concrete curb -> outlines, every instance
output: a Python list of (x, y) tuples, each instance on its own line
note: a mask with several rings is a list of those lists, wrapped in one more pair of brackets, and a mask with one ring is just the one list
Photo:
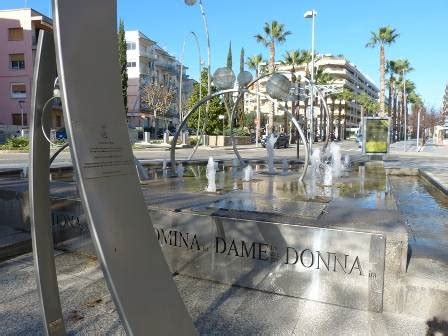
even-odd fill
[(438, 189), (443, 193), (448, 196), (448, 186), (446, 185), (442, 182), (436, 177), (431, 173), (427, 172), (422, 169), (419, 169), (419, 173), (421, 177), (434, 186)]

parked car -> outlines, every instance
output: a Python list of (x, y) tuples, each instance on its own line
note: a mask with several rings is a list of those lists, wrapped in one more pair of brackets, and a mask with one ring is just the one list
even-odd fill
[[(274, 148), (278, 148), (282, 147), (286, 148), (289, 147), (289, 137), (287, 134), (281, 133), (277, 135), (273, 134), (276, 136), (276, 141), (274, 145)], [(261, 139), (261, 143), (263, 147), (266, 147), (266, 143), (267, 139), (266, 135), (263, 135)]]

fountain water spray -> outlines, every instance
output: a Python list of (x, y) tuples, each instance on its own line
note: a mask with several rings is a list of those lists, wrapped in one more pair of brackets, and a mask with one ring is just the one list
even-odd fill
[(344, 159), (344, 169), (349, 169), (351, 165), (350, 155), (349, 154), (345, 154)]
[(316, 173), (316, 174), (320, 174), (321, 156), (321, 151), (319, 148), (315, 148), (313, 151), (311, 158), (311, 163), (312, 171)]
[(276, 138), (273, 134), (269, 135), (266, 141), (267, 158), (268, 172), (271, 174), (275, 173), (274, 164), (274, 147), (277, 140), (277, 136)]
[(243, 170), (243, 176), (242, 180), (246, 182), (249, 182), (252, 178), (253, 174), (253, 170), (251, 166), (252, 165), (247, 165)]
[(323, 182), (324, 186), (332, 186), (333, 176), (333, 167), (330, 165), (325, 165), (324, 174), (324, 180)]
[(183, 177), (184, 173), (184, 168), (182, 163), (179, 163), (176, 168), (176, 172), (178, 177)]
[(332, 161), (331, 159), (331, 164), (333, 175), (333, 176), (338, 177), (340, 177), (342, 169), (341, 156), (340, 146), (338, 144), (332, 143), (331, 143), (329, 147), (329, 150), (331, 155)]
[(206, 175), (208, 182), (208, 184), (206, 190), (208, 192), (216, 192), (216, 172), (215, 163), (213, 159), (213, 157), (209, 157), (208, 163), (206, 169)]
[(232, 160), (231, 175), (235, 183), (235, 179), (236, 180), (238, 176), (238, 172), (239, 160), (235, 158)]
[(319, 148), (315, 148), (312, 153), (311, 158), (311, 178), (309, 186), (307, 189), (307, 193), (310, 197), (312, 200), (317, 194), (317, 179), (320, 175), (321, 157), (321, 151)]
[(163, 159), (162, 166), (162, 176), (165, 177), (167, 176), (167, 164), (166, 159)]

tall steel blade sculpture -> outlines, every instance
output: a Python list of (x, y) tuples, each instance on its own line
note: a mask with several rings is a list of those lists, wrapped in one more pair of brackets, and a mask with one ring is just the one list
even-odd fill
[[(93, 242), (100, 260), (104, 275), (125, 329), (129, 335), (165, 334), (170, 335), (192, 335), (196, 333), (192, 322), (178, 292), (155, 235), (137, 177), (124, 114), (119, 73), (116, 27), (116, 2), (109, 0), (53, 0), (54, 24), (54, 48), (49, 37), (41, 38), (38, 53), (42, 56), (56, 51), (56, 60), (63, 110), (74, 169), (77, 173), (79, 190)], [(37, 202), (48, 197), (48, 167), (45, 171), (47, 180), (44, 181), (44, 163), (37, 160), (36, 154), (49, 156), (48, 145), (44, 143), (38, 122), (33, 122), (33, 166), (30, 181), (32, 187), (33, 231), (34, 254), (39, 279), (38, 283), (47, 333), (53, 335), (65, 333), (57, 290), (57, 285), (53, 258), (48, 202), (40, 206)], [(51, 94), (54, 71), (44, 75), (45, 69), (39, 65), (33, 81), (36, 93), (33, 97), (35, 118), (42, 113), (42, 104)], [(52, 264), (44, 270), (43, 260)], [(52, 61), (45, 56), (46, 64)], [(39, 167), (41, 174), (36, 174)]]
[(49, 114), (42, 115), (45, 102), (52, 98), (54, 81), (57, 76), (53, 35), (41, 30), (39, 38), (36, 56), (32, 93), (31, 124), (31, 138), (29, 188), (31, 228), (36, 275), (45, 329), (48, 335), (65, 335), (65, 330), (59, 296), (53, 252), (53, 241), (50, 214), (49, 185), (49, 176), (50, 154), (49, 145), (43, 132), (49, 130)]

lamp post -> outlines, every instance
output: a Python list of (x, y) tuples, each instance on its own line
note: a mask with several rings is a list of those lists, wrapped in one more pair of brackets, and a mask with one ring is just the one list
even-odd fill
[(309, 10), (304, 13), (304, 18), (312, 18), (311, 46), (311, 85), (310, 100), (311, 100), (310, 104), (311, 130), (310, 134), (311, 138), (309, 142), (310, 150), (314, 141), (314, 70), (315, 62), (314, 58), (315, 40), (315, 18), (318, 13), (314, 10)]
[[(204, 24), (205, 31), (207, 40), (207, 72), (208, 76), (207, 89), (207, 95), (211, 95), (211, 53), (210, 40), (208, 26), (208, 22), (206, 14), (203, 7), (202, 0), (199, 0), (199, 5)], [(185, 4), (189, 6), (193, 6), (196, 2), (198, 0), (184, 0)], [(208, 118), (209, 106), (210, 102), (208, 101), (207, 100), (206, 107), (206, 119)]]
[(419, 135), (420, 131), (420, 108), (418, 105), (417, 110), (418, 108), (417, 126), (416, 143), (416, 150), (418, 153), (419, 149), (419, 141), (420, 133)]
[(21, 125), (23, 129), (24, 123), (24, 119), (23, 106), (24, 102), (23, 100), (19, 100), (18, 103), (20, 109), (21, 117)]
[[(186, 37), (183, 42), (181, 58), (180, 63), (179, 86), (179, 117), (180, 121), (179, 126), (182, 121), (184, 117), (182, 107), (182, 99), (183, 77), (183, 70), (184, 54), (186, 41)], [(202, 62), (201, 57), (200, 47), (199, 43), (198, 38), (195, 32), (191, 31), (190, 33), (194, 38), (196, 45), (198, 53), (199, 67), (199, 83), (201, 83), (201, 66)], [(199, 99), (202, 99), (202, 90), (199, 90)], [(182, 136), (182, 141), (184, 145), (185, 142), (185, 138), (186, 137)], [(200, 118), (200, 109), (199, 111), (199, 120)]]
[(220, 120), (222, 120), (222, 126), (223, 142), (223, 146), (224, 144), (224, 139), (225, 133), (224, 135), (225, 120), (225, 116), (223, 115), (219, 115), (218, 118)]

